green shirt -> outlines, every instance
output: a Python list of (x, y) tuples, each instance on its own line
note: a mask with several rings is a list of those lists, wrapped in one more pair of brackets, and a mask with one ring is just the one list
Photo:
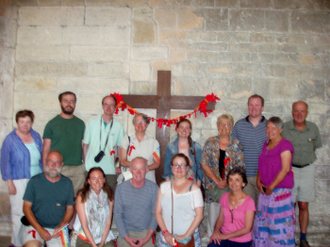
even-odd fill
[(309, 164), (313, 163), (316, 159), (315, 149), (322, 147), (322, 144), (320, 135), (319, 130), (316, 124), (312, 123), (313, 122), (306, 121), (306, 126), (303, 131), (298, 130), (294, 125), (293, 119), (285, 123), (282, 133), (282, 137), (290, 141), (294, 148), (293, 164), (300, 165)]
[(50, 150), (57, 150), (62, 154), (63, 158), (64, 165), (77, 166), (82, 164), (82, 157), (83, 151), (82, 146), (82, 142), (84, 134), (85, 126), (84, 122), (80, 119), (74, 116), (70, 119), (63, 118), (59, 115), (48, 122), (44, 130), (43, 139), (51, 139), (51, 145)]

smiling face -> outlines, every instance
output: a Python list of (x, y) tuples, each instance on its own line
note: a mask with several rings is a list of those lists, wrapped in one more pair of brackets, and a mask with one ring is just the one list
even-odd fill
[(232, 131), (233, 126), (231, 126), (231, 124), (229, 120), (227, 119), (220, 119), (219, 123), (218, 124), (218, 131), (221, 136), (229, 136), (231, 131)]
[(188, 138), (190, 136), (191, 132), (191, 126), (189, 122), (185, 121), (181, 121), (178, 126), (177, 129), (178, 136), (181, 138)]
[(147, 165), (147, 161), (141, 158), (136, 158), (132, 160), (130, 168), (130, 172), (132, 173), (132, 181), (133, 179), (135, 184), (140, 184), (144, 182), (145, 180), (145, 176), (148, 171)]
[(242, 176), (236, 173), (237, 174), (229, 175), (228, 178), (228, 183), (230, 188), (233, 192), (242, 190), (245, 185), (245, 182), (244, 184)]
[(115, 101), (112, 97), (109, 96), (105, 98), (104, 99), (102, 103), (102, 107), (104, 112), (104, 115), (111, 116), (113, 116), (113, 114), (115, 111), (117, 107)]
[(48, 155), (46, 160), (45, 171), (45, 172), (49, 177), (54, 178), (59, 177), (63, 166), (63, 161), (61, 155), (57, 152), (55, 151), (51, 151)]
[(189, 166), (186, 162), (186, 160), (182, 157), (175, 157), (172, 162), (172, 164), (171, 166), (173, 175), (178, 178), (185, 177), (188, 170), (189, 170)]
[(270, 140), (275, 140), (279, 138), (283, 129), (279, 129), (275, 124), (269, 121), (268, 122), (266, 128), (266, 132), (267, 136), (269, 139)]
[(145, 133), (146, 129), (147, 129), (148, 125), (145, 121), (141, 115), (137, 115), (139, 116), (135, 116), (134, 123), (135, 131), (141, 133)]
[(97, 170), (91, 172), (89, 177), (88, 182), (93, 190), (96, 194), (99, 194), (102, 189), (104, 185), (106, 180), (101, 171)]
[(308, 110), (307, 106), (305, 102), (299, 101), (294, 104), (292, 108), (292, 116), (294, 120), (294, 123), (298, 125), (304, 124), (306, 119), (308, 115)]
[(18, 130), (22, 133), (26, 134), (30, 132), (32, 126), (32, 122), (30, 117), (26, 116), (24, 117), (19, 117), (17, 123)]
[(262, 105), (262, 100), (260, 98), (254, 97), (256, 98), (250, 98), (249, 103), (248, 101), (248, 106), (249, 116), (253, 118), (257, 118), (262, 116), (262, 112), (264, 109), (264, 107)]

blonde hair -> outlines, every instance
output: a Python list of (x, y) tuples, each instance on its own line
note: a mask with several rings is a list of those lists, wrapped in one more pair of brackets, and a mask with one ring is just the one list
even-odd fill
[(233, 117), (229, 114), (223, 114), (219, 116), (217, 120), (217, 127), (220, 123), (220, 122), (222, 119), (229, 120), (230, 123), (233, 128), (234, 124), (234, 120)]

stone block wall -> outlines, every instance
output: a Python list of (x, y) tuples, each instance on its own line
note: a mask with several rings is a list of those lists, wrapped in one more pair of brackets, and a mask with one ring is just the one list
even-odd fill
[[(19, 109), (32, 109), (36, 115), (34, 127), (41, 134), (46, 123), (60, 111), (57, 98), (58, 94), (66, 90), (74, 91), (78, 98), (75, 114), (85, 121), (102, 112), (100, 99), (111, 92), (126, 94), (156, 94), (157, 70), (172, 70), (172, 95), (184, 95), (203, 96), (213, 92), (221, 98), (214, 112), (207, 119), (200, 115), (193, 121), (193, 138), (203, 144), (208, 137), (217, 134), (216, 119), (221, 113), (231, 113), (236, 121), (247, 115), (247, 98), (255, 92), (266, 98), (264, 116), (269, 117), (275, 115), (282, 117), (285, 121), (291, 119), (291, 104), (297, 100), (305, 100), (309, 105), (309, 120), (319, 125), (324, 147), (317, 151), (316, 201), (310, 204), (309, 240), (313, 245), (328, 246), (330, 239), (330, 211), (328, 206), (330, 198), (327, 192), (330, 188), (329, 144), (330, 140), (330, 1), (326, 0), (159, 0), (0, 0), (0, 144), (15, 125), (14, 116)], [(9, 202), (6, 183), (0, 182), (0, 231), (2, 235), (10, 235)], [(117, 116), (129, 133), (133, 133), (130, 116), (124, 111)], [(170, 117), (182, 116), (187, 111), (173, 110)], [(156, 126), (151, 124), (148, 131), (150, 135), (154, 135)], [(144, 110), (155, 117), (155, 110)], [(171, 140), (177, 135), (172, 128)]]

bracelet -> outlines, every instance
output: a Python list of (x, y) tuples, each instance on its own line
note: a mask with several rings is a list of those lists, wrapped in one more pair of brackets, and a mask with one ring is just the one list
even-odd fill
[(164, 230), (163, 232), (162, 230), (162, 235), (164, 236), (167, 232), (168, 234), (168, 230)]

